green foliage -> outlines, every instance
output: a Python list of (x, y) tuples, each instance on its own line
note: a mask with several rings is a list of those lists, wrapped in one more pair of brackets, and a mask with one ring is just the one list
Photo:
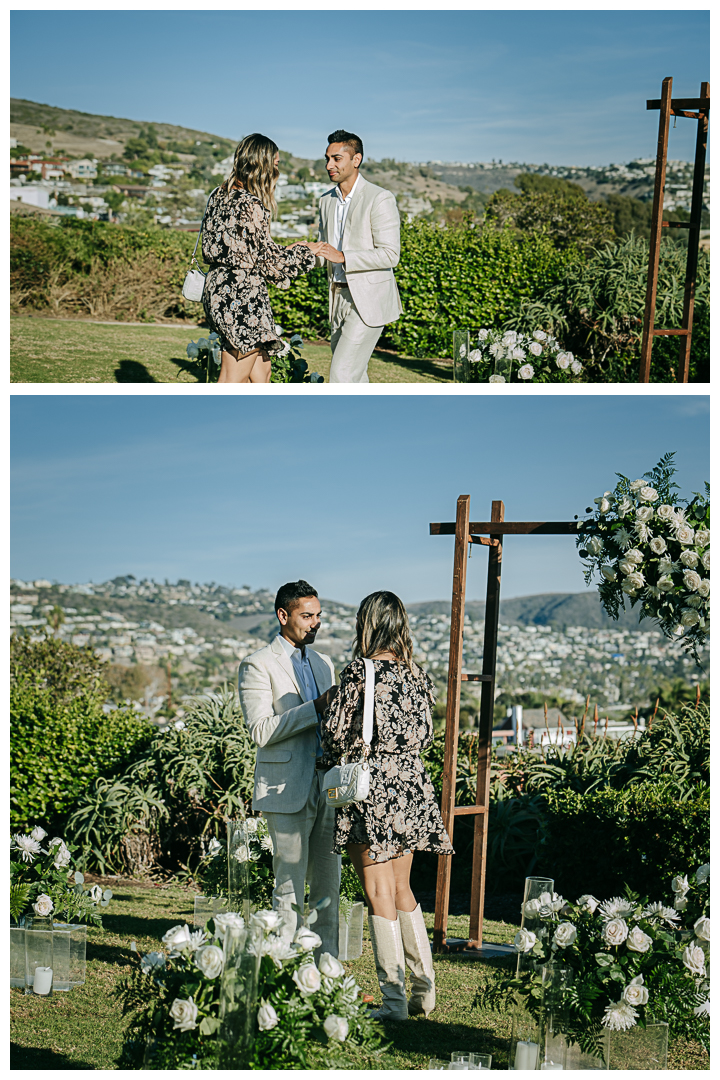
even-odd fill
[[(600, 381), (637, 378), (645, 299), (649, 250), (645, 241), (632, 235), (618, 243), (593, 252), (587, 260), (570, 262), (561, 277), (540, 297), (528, 300), (507, 318), (506, 327), (526, 332), (540, 327), (556, 334), (570, 350), (584, 359), (586, 377)], [(662, 244), (657, 293), (656, 326), (679, 327), (682, 320), (686, 252), (670, 240)], [(709, 256), (700, 251), (697, 277), (693, 339), (691, 351), (690, 380), (706, 382), (709, 378)], [(652, 381), (676, 381), (678, 343), (667, 338), (653, 343), (651, 377)]]
[(558, 249), (572, 248), (587, 251), (614, 243), (615, 237), (610, 211), (599, 203), (591, 203), (581, 194), (538, 191), (519, 195), (501, 190), (494, 193), (487, 206), (486, 222), (500, 229), (511, 228), (519, 235), (530, 234), (546, 236)]
[(548, 194), (557, 195), (567, 198), (587, 199), (584, 189), (580, 185), (562, 178), (532, 173), (522, 173), (514, 178), (514, 185), (526, 195), (541, 194)]
[(626, 885), (639, 892), (655, 895), (659, 888), (668, 889), (671, 878), (689, 865), (709, 861), (709, 787), (698, 782), (683, 801), (679, 801), (673, 784), (660, 780), (633, 784), (621, 791), (609, 788), (582, 793), (558, 788), (545, 791), (544, 835), (538, 854), (538, 870), (554, 878), (557, 890), (572, 895), (579, 890), (601, 896), (619, 894)]
[(309, 368), (301, 353), (303, 346), (303, 338), (298, 334), (294, 334), (290, 339), (287, 349), (284, 353), (272, 357), (271, 366), (271, 382), (278, 383), (323, 383), (325, 379), (316, 372), (309, 373)]
[(172, 725), (154, 736), (144, 752), (117, 780), (118, 787), (106, 782), (83, 792), (76, 802), (72, 823), (82, 838), (89, 866), (100, 866), (103, 859), (109, 866), (118, 859), (119, 845), (129, 829), (144, 832), (152, 839), (165, 866), (184, 866), (201, 855), (202, 844), (214, 837), (224, 840), (226, 819), (244, 815), (253, 795), (255, 748), (243, 719), (236, 691), (224, 685), (218, 694), (188, 700), (181, 727)]
[(221, 340), (217, 332), (211, 332), (207, 338), (201, 336), (197, 342), (191, 340), (186, 349), (188, 358), (197, 359), (204, 372), (204, 382), (216, 382), (218, 373), (221, 363)]
[[(31, 907), (41, 895), (51, 900), (50, 912), (56, 920), (87, 922), (102, 926), (102, 919), (97, 906), (107, 907), (112, 897), (112, 891), (95, 885), (91, 891), (84, 888), (84, 875), (77, 869), (74, 856), (78, 846), (72, 843), (68, 845), (58, 836), (47, 842), (43, 829), (35, 827), (29, 836), (16, 834), (11, 840), (10, 885), (10, 914), (17, 922), (24, 916), (33, 914)], [(23, 851), (23, 841), (36, 840), (34, 852)]]
[(102, 668), (91, 648), (80, 648), (48, 636), (39, 642), (13, 635), (11, 643), (11, 829), (21, 830), (37, 823), (59, 832), (74, 803), (91, 782), (103, 773), (112, 774), (128, 764), (150, 740), (148, 722), (129, 709), (119, 708), (106, 713), (103, 708), (110, 690), (102, 677)]

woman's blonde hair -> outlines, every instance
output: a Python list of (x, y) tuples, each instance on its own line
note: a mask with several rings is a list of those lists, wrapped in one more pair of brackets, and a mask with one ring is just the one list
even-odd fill
[(252, 194), (258, 197), (265, 208), (273, 215), (277, 212), (277, 205), (274, 196), (275, 189), (279, 175), (279, 169), (275, 162), (275, 157), (278, 152), (278, 146), (270, 139), (257, 133), (243, 137), (236, 150), (231, 174), (221, 187), (226, 193), (230, 193), (239, 185)]
[(357, 630), (353, 650), (353, 658), (362, 657), (371, 658), (382, 651), (389, 651), (399, 660), (412, 669), (413, 665), (412, 656), (413, 649), (407, 613), (402, 601), (394, 593), (387, 591), (379, 591), (371, 594), (362, 600), (357, 613)]

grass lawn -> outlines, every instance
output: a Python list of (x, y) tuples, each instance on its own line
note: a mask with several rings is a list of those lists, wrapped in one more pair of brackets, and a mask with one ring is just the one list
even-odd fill
[[(104, 917), (104, 929), (89, 928), (87, 980), (84, 986), (46, 1000), (24, 995), (21, 990), (11, 989), (11, 1068), (23, 1070), (57, 1069), (88, 1070), (117, 1068), (123, 1040), (124, 1025), (120, 1005), (113, 992), (123, 975), (123, 968), (134, 960), (129, 945), (134, 939), (141, 953), (157, 947), (163, 932), (179, 922), (192, 922), (193, 891), (177, 886), (142, 886), (135, 883), (114, 885), (114, 897)], [(493, 1067), (506, 1068), (511, 1017), (473, 1009), (472, 1003), (481, 981), (496, 978), (495, 972), (509, 961), (470, 961), (440, 955), (435, 958), (438, 1006), (428, 1019), (412, 1018), (405, 1023), (384, 1025), (385, 1037), (390, 1046), (382, 1058), (382, 1069), (420, 1069), (434, 1056), (448, 1059), (453, 1049), (493, 1053)], [(346, 970), (354, 975), (362, 989), (379, 999), (379, 991), (366, 927), (362, 958), (346, 963)], [(709, 1069), (709, 1061), (697, 1045), (670, 1045), (669, 1069)], [(485, 920), (486, 941), (510, 942), (517, 927)], [(449, 936), (467, 937), (469, 926), (468, 916), (450, 916)], [(356, 1050), (354, 1061), (356, 1069), (372, 1067), (370, 1061)], [(309, 1067), (323, 1069), (322, 1047)], [(426, 926), (432, 928), (432, 915), (426, 914)]]
[[(208, 334), (203, 328), (191, 326), (104, 324), (78, 320), (17, 316), (11, 316), (11, 383), (197, 383), (203, 380), (200, 366), (186, 358), (186, 347), (190, 340)], [(432, 382), (452, 382), (451, 361), (402, 357), (384, 350), (375, 350), (369, 365), (369, 375), (371, 383)], [(312, 370), (328, 379), (332, 351), (327, 343), (309, 343), (302, 352)]]

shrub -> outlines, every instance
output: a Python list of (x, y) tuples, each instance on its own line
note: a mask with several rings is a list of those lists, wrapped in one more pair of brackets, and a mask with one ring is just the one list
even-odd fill
[(684, 801), (679, 801), (671, 784), (661, 781), (635, 784), (624, 790), (606, 789), (582, 793), (566, 790), (548, 790), (544, 796), (545, 806), (543, 836), (538, 849), (537, 872), (554, 877), (556, 890), (571, 899), (582, 893), (592, 893), (600, 899), (622, 894), (625, 886), (643, 895), (669, 894), (671, 878), (678, 873), (686, 873), (686, 867), (709, 861), (709, 787), (699, 782)]
[(486, 222), (502, 227), (510, 227), (520, 236), (531, 234), (547, 236), (556, 247), (589, 250), (613, 243), (616, 239), (611, 212), (599, 203), (589, 202), (578, 185), (568, 184), (577, 191), (527, 190), (522, 195), (501, 189), (493, 195), (487, 206)]
[(61, 833), (68, 813), (82, 792), (102, 773), (111, 775), (128, 764), (150, 740), (149, 724), (130, 709), (120, 708), (104, 712), (109, 689), (102, 676), (102, 666), (89, 648), (80, 648), (48, 636), (38, 642), (14, 636), (11, 640), (11, 826), (13, 830), (25, 830), (32, 824), (40, 824), (49, 832)]

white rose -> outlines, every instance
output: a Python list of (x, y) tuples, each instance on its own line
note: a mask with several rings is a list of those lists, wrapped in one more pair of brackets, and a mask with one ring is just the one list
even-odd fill
[(265, 931), (271, 931), (275, 930), (283, 924), (283, 916), (277, 910), (262, 910), (251, 915), (251, 923)]
[(634, 590), (640, 589), (645, 583), (644, 575), (639, 571), (635, 571), (628, 574), (626, 578), (626, 583), (628, 587)]
[(526, 953), (532, 950), (537, 940), (536, 934), (523, 928), (516, 933), (514, 940), (514, 945), (518, 953)]
[(537, 342), (541, 342), (547, 339), (547, 335), (544, 331), (540, 330), (533, 331), (533, 337)]
[(645, 523), (649, 521), (653, 518), (654, 514), (652, 507), (648, 506), (640, 506), (636, 512), (636, 519)]
[(674, 583), (671, 577), (663, 574), (657, 581), (657, 588), (662, 592), (667, 592), (672, 591), (675, 587)]
[(598, 536), (593, 536), (588, 539), (585, 545), (586, 548), (592, 555), (597, 556), (603, 551), (603, 542)]
[(694, 923), (694, 930), (697, 937), (699, 940), (710, 942), (710, 919), (706, 917), (701, 917)]
[(490, 375), (488, 382), (491, 383), (505, 383), (505, 377), (498, 375)]
[(639, 498), (646, 502), (653, 502), (657, 500), (659, 496), (657, 491), (650, 486), (643, 486), (639, 489), (638, 494)]
[(577, 375), (582, 372), (582, 364), (577, 360), (573, 360), (571, 364), (571, 370), (573, 374)]
[(622, 517), (626, 515), (629, 511), (633, 509), (633, 503), (627, 496), (623, 496), (621, 500), (617, 504), (617, 511), (619, 516)]
[(223, 845), (219, 842), (217, 838), (212, 837), (208, 845), (207, 852), (207, 857), (213, 858), (223, 849)]
[(694, 539), (694, 530), (690, 527), (686, 525), (679, 525), (675, 530), (675, 536), (678, 542), (684, 545), (689, 545), (693, 543)]
[(250, 817), (245, 819), (244, 823), (246, 834), (253, 834), (257, 833), (258, 829), (258, 818)]
[(513, 346), (516, 344), (518, 336), (517, 332), (513, 331), (506, 331), (502, 338), (502, 344), (507, 347), (509, 346)]
[(154, 970), (164, 968), (165, 964), (165, 957), (163, 953), (156, 951), (152, 951), (143, 956), (140, 963), (141, 969), (144, 974), (151, 974)]
[(654, 554), (661, 555), (667, 550), (666, 542), (663, 537), (658, 536), (652, 538), (649, 543), (649, 547)]
[(96, 884), (97, 885), (93, 885), (89, 891), (90, 897), (93, 901), (93, 902), (97, 903), (101, 901), (103, 897), (103, 891), (101, 886)]
[(245, 928), (245, 921), (243, 917), (236, 913), (222, 913), (213, 916), (213, 920), (217, 937), (223, 939), (227, 928), (229, 927), (241, 930)]
[(671, 890), (676, 894), (685, 895), (689, 890), (689, 883), (686, 875), (682, 876), (678, 875), (673, 877), (671, 883)]
[(708, 579), (703, 579), (698, 586), (697, 593), (699, 597), (704, 598), (709, 597), (710, 593), (710, 583)]
[(474, 363), (478, 363), (483, 359), (481, 350), (471, 350), (468, 356), (469, 362)]
[(578, 906), (592, 914), (594, 913), (598, 906), (599, 902), (592, 894), (583, 894), (577, 901)]
[(480, 329), (478, 336), (478, 342), (484, 342), (487, 338), (490, 332), (486, 329)]
[(318, 963), (318, 967), (321, 973), (329, 978), (334, 979), (340, 978), (345, 974), (345, 970), (342, 964), (334, 957), (326, 952), (321, 954)]
[(293, 973), (292, 978), (295, 983), (302, 994), (311, 994), (316, 992), (322, 985), (322, 977), (317, 967), (313, 964), (304, 964)]
[(174, 1021), (174, 1026), (173, 1030), (189, 1031), (198, 1026), (196, 1022), (198, 1010), (191, 997), (188, 999), (175, 999), (169, 1011), (169, 1015)]
[(633, 1007), (643, 1006), (647, 1004), (649, 995), (648, 989), (643, 984), (643, 978), (642, 974), (632, 980), (629, 985), (625, 988), (623, 995), (623, 1000), (629, 1005)]
[(168, 948), (178, 950), (189, 945), (191, 938), (191, 934), (188, 925), (177, 925), (166, 932), (162, 939), (163, 942)]
[(571, 361), (570, 354), (563, 352), (559, 352), (556, 357), (556, 361), (557, 367), (563, 370), (567, 369), (570, 365)]
[(644, 557), (642, 552), (636, 548), (632, 548), (626, 552), (625, 559), (637, 566), (643, 562)]
[(211, 979), (217, 978), (221, 973), (223, 969), (223, 954), (222, 949), (215, 945), (205, 945), (197, 950), (194, 956), (194, 961), (195, 965), (202, 973), (206, 978)]
[(691, 608), (687, 608), (682, 610), (680, 622), (682, 627), (689, 628), (696, 626), (700, 623), (700, 617), (697, 611)]
[(40, 842), (47, 836), (46, 832), (43, 828), (39, 826), (34, 826), (29, 835), (34, 840)]
[(600, 568), (600, 572), (607, 581), (611, 582), (616, 580), (617, 576), (616, 572), (610, 565), (605, 565)]
[(628, 933), (628, 926), (624, 919), (618, 918), (611, 920), (604, 925), (603, 930), (603, 936), (605, 941), (612, 946), (617, 946), (623, 943), (627, 939)]
[(248, 848), (245, 844), (241, 844), (233, 853), (233, 858), (240, 863), (244, 863), (250, 860), (250, 853)]
[(304, 951), (310, 951), (322, 946), (322, 938), (306, 927), (300, 927), (294, 936), (293, 941), (298, 947)]
[(33, 905), (33, 909), (38, 916), (45, 917), (50, 915), (54, 907), (52, 899), (46, 894), (40, 894)]
[(701, 581), (700, 575), (695, 570), (686, 570), (683, 574), (683, 579), (686, 589), (692, 592), (697, 591)]
[(464, 358), (466, 354), (466, 347), (464, 344), (460, 346), (459, 353), (460, 358)]
[(643, 953), (647, 952), (652, 945), (652, 938), (643, 932), (640, 927), (636, 925), (632, 929), (628, 934), (626, 941), (627, 947), (632, 951)]
[(696, 882), (699, 884), (703, 884), (710, 878), (710, 864), (703, 864), (696, 872)]
[(257, 1018), (258, 1026), (261, 1031), (270, 1030), (279, 1024), (279, 1019), (273, 1006), (266, 1003), (261, 1005), (258, 1011)]
[(703, 553), (701, 561), (705, 569), (709, 571), (710, 569), (710, 554), (709, 550)]
[(701, 977), (705, 975), (705, 954), (703, 950), (700, 946), (694, 946), (690, 945), (685, 948), (683, 952), (682, 958), (684, 966), (695, 976)]
[(323, 1027), (328, 1037), (341, 1042), (345, 1040), (349, 1033), (349, 1025), (347, 1020), (342, 1017), (330, 1014), (324, 1021)]
[(656, 510), (657, 517), (663, 520), (669, 522), (674, 520), (676, 516), (674, 508), (667, 504), (661, 504)]
[(594, 501), (597, 503), (598, 513), (602, 515), (606, 514), (610, 511), (611, 507), (611, 503), (608, 499), (603, 497)]
[(518, 370), (518, 375), (520, 379), (527, 380), (531, 380), (534, 375), (534, 369), (530, 363), (521, 366)]
[(533, 919), (537, 918), (539, 914), (540, 904), (539, 899), (535, 898), (526, 902), (524, 906), (524, 913), (526, 917)]
[(569, 922), (561, 922), (558, 926), (553, 936), (553, 940), (560, 948), (566, 948), (573, 944), (577, 937), (577, 931), (574, 925)]
[(695, 543), (700, 548), (704, 548), (709, 544), (710, 538), (710, 531), (706, 529), (698, 529), (695, 534)]
[(536, 356), (540, 356), (542, 353), (542, 346), (538, 341), (533, 341), (528, 345), (528, 350), (532, 355)]
[(68, 866), (71, 860), (71, 855), (69, 850), (63, 842), (54, 849), (54, 860), (53, 865), (58, 869), (63, 869)]
[(686, 549), (681, 552), (679, 560), (681, 564), (688, 568), (693, 569), (698, 565), (699, 557), (697, 553), (690, 549)]

